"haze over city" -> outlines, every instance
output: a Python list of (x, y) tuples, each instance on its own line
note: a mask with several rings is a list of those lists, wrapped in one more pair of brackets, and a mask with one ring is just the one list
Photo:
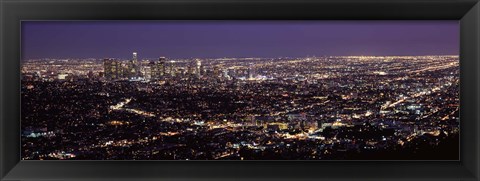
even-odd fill
[(457, 55), (459, 51), (459, 26), (458, 21), (23, 21), (22, 26), (22, 59), (47, 58), (129, 58), (131, 52), (138, 52), (142, 58), (153, 58), (161, 56), (172, 58), (187, 58), (260, 57), (266, 58), (283, 57), (326, 56), (373, 55), (387, 56), (398, 55)]

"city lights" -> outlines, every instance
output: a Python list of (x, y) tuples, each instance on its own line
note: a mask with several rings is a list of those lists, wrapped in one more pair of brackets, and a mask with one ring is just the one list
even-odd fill
[(141, 53), (133, 52), (132, 59), (34, 59), (24, 62), (22, 69), (22, 159), (29, 160), (61, 159), (114, 160), (293, 160), (394, 159), (411, 159), (430, 150), (453, 149), (458, 148), (459, 118), (459, 56), (335, 56), (284, 58), (254, 58), (170, 59), (166, 57), (139, 59)]

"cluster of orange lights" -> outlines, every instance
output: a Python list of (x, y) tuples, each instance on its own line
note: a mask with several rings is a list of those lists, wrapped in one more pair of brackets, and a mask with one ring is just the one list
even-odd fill
[(127, 122), (114, 120), (112, 121), (111, 121), (107, 124), (111, 125), (116, 126), (127, 125), (131, 123), (129, 122)]

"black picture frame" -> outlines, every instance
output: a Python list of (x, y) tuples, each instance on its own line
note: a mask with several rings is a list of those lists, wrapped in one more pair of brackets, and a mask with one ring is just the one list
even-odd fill
[[(480, 180), (479, 140), (480, 84), (480, 5), (479, 0), (308, 0), (132, 0), (0, 0), (0, 112), (0, 180), (149, 180), (153, 179), (160, 180), (459, 180), (466, 181)], [(25, 20), (162, 20), (160, 19), (182, 20), (327, 20), (459, 20), (461, 28), (460, 62), (461, 76), (460, 87), (461, 104), (460, 108), (461, 138), (460, 161), (20, 161), (20, 154), (20, 34), (20, 21)]]

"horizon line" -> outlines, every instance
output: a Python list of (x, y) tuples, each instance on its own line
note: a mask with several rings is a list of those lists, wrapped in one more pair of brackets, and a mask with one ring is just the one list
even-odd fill
[[(324, 55), (316, 56), (318, 55), (308, 56), (290, 56), (268, 57), (194, 57), (170, 58), (171, 59), (222, 59), (241, 58), (245, 59), (252, 58), (258, 58), (262, 59), (275, 58), (302, 58), (323, 57), (416, 57), (437, 56), (461, 56), (458, 54), (427, 54), (425, 55)], [(77, 58), (73, 57), (61, 58), (49, 58), (45, 57), (43, 58), (36, 58), (22, 59), (21, 61), (35, 60), (46, 59), (53, 59), (57, 60), (62, 59), (122, 59), (127, 60), (131, 58), (132, 57), (128, 58), (121, 57), (123, 58), (115, 57), (105, 57), (99, 58), (99, 57)], [(160, 56), (156, 57), (148, 57), (140, 59), (139, 60), (149, 59), (153, 59), (163, 57), (169, 58), (170, 57), (164, 56)]]

